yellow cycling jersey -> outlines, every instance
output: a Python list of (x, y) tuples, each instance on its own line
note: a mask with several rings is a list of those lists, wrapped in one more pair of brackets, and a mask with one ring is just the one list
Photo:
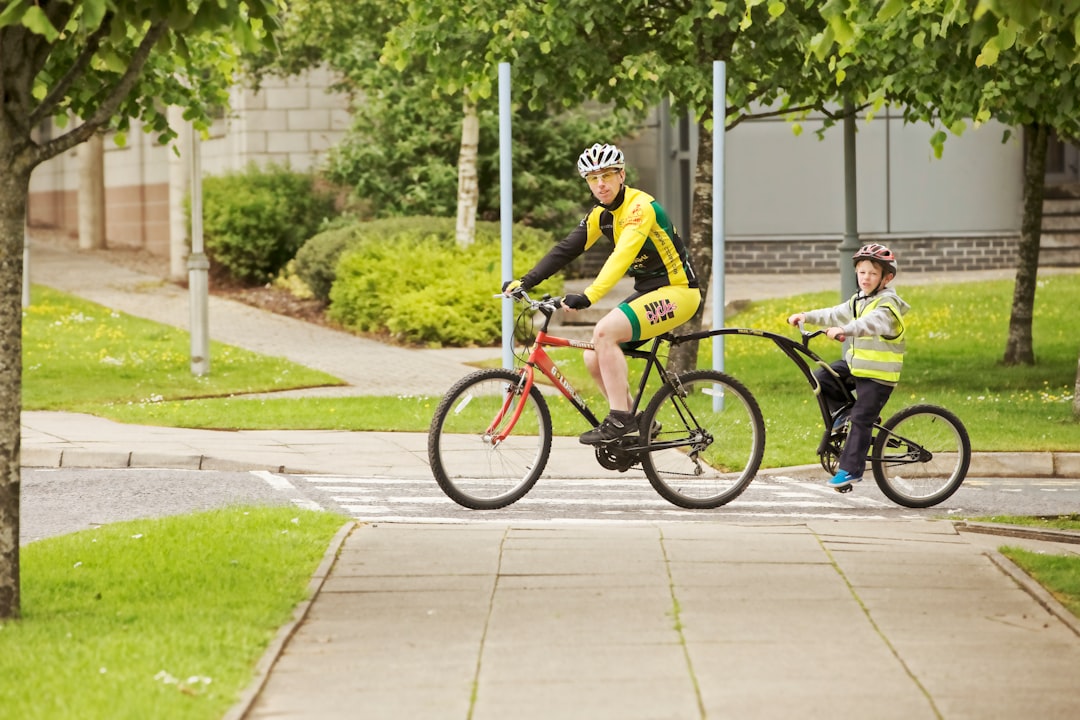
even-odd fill
[(690, 262), (688, 250), (662, 207), (651, 195), (640, 190), (624, 186), (611, 206), (598, 205), (521, 280), (525, 286), (532, 287), (560, 270), (603, 237), (613, 241), (614, 248), (595, 279), (583, 292), (593, 304), (606, 294), (624, 274), (634, 277), (636, 293), (642, 293), (666, 286), (698, 287), (697, 279)]

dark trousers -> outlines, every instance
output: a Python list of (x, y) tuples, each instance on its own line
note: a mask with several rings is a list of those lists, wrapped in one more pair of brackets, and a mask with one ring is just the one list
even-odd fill
[(853, 376), (845, 360), (837, 360), (830, 365), (837, 372), (838, 378), (823, 370), (816, 370), (815, 374), (821, 386), (823, 396), (831, 416), (844, 405), (844, 395), (839, 382), (855, 392), (855, 401), (851, 411), (849, 432), (839, 459), (839, 468), (848, 472), (851, 477), (861, 477), (865, 469), (866, 457), (872, 438), (872, 427), (891, 395), (893, 387), (870, 379)]

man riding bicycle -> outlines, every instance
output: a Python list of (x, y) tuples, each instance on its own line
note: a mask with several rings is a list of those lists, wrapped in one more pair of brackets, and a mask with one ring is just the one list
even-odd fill
[(631, 409), (627, 363), (622, 348), (633, 347), (683, 324), (693, 316), (703, 300), (687, 248), (662, 207), (651, 195), (625, 184), (625, 159), (621, 150), (610, 144), (595, 144), (579, 155), (578, 170), (598, 202), (580, 224), (519, 280), (504, 283), (503, 292), (511, 296), (518, 287), (527, 291), (562, 269), (605, 236), (615, 244), (594, 281), (580, 294), (567, 294), (562, 303), (571, 312), (589, 307), (609, 292), (625, 273), (634, 278), (634, 292), (598, 322), (593, 333), (594, 350), (584, 352), (585, 365), (609, 403), (610, 413), (599, 426), (579, 436), (582, 444), (602, 445), (639, 430)]

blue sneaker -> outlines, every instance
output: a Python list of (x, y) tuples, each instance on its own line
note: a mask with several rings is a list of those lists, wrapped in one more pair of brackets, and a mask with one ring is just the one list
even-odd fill
[(843, 429), (849, 418), (849, 408), (842, 408), (836, 412), (836, 413), (833, 417), (832, 429), (834, 432)]
[(850, 487), (853, 483), (860, 482), (862, 478), (861, 477), (853, 477), (845, 470), (840, 469), (828, 482), (828, 487), (839, 490)]

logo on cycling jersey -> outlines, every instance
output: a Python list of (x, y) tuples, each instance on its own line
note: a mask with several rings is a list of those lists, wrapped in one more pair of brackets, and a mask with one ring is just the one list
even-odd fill
[(677, 306), (667, 299), (645, 304), (646, 317), (650, 324), (656, 324), (674, 318)]

